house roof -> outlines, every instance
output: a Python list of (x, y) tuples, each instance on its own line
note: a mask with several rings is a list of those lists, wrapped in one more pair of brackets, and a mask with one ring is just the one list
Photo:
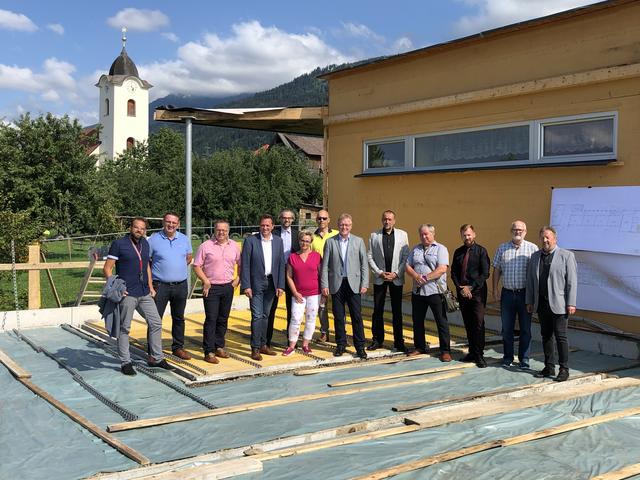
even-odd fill
[(320, 156), (324, 155), (324, 137), (290, 134), (278, 132), (277, 134), (284, 143), (288, 142), (293, 144), (301, 150), (307, 155)]
[(323, 136), (323, 118), (326, 114), (327, 107), (295, 107), (249, 108), (221, 109), (210, 109), (187, 107), (161, 106), (155, 109), (154, 120), (178, 123), (185, 123), (186, 119), (190, 118), (194, 124), (223, 127), (282, 132), (289, 134), (316, 135)]
[(400, 54), (386, 57), (380, 57), (369, 62), (365, 62), (355, 66), (338, 69), (318, 76), (323, 79), (333, 79), (352, 74), (416, 58), (464, 47), (521, 31), (540, 27), (544, 25), (566, 21), (580, 16), (593, 14), (606, 9), (619, 7), (624, 5), (638, 2), (640, 0), (607, 0), (593, 4), (576, 8), (550, 15), (516, 23), (445, 42)]
[(114, 76), (112, 75), (134, 76), (139, 78), (138, 70), (134, 62), (128, 55), (125, 48), (123, 47), (120, 54), (114, 61), (111, 66), (109, 71), (109, 75)]

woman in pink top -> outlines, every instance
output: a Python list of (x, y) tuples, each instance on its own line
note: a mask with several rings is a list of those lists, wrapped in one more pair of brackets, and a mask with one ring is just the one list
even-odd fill
[(309, 344), (315, 329), (315, 320), (318, 310), (320, 296), (319, 273), (322, 259), (319, 253), (311, 250), (312, 233), (305, 231), (299, 233), (300, 250), (290, 255), (286, 270), (287, 281), (292, 293), (291, 318), (288, 334), (289, 345), (282, 355), (287, 356), (294, 352), (299, 336), (302, 317), (306, 310), (302, 349), (306, 354), (311, 352)]

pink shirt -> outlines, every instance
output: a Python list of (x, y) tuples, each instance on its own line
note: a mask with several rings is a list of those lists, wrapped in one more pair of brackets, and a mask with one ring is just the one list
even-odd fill
[(224, 244), (220, 244), (216, 239), (210, 239), (201, 244), (195, 256), (194, 265), (202, 268), (204, 273), (211, 283), (215, 285), (227, 284), (232, 282), (234, 278), (235, 265), (239, 265), (241, 254), (239, 245), (235, 241), (231, 240)]
[(291, 267), (292, 271), (292, 277), (297, 291), (303, 296), (310, 296), (320, 294), (319, 279), (319, 265), (321, 264), (322, 258), (318, 252), (313, 251), (308, 254), (306, 262), (303, 261), (298, 253), (291, 253), (288, 263)]

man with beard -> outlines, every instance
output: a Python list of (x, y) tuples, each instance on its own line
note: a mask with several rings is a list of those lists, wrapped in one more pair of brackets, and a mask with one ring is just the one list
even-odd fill
[(464, 244), (454, 252), (451, 273), (452, 280), (456, 288), (461, 311), (467, 335), (469, 347), (469, 353), (464, 357), (463, 361), (476, 363), (479, 368), (485, 368), (487, 365), (483, 355), (485, 340), (485, 330), (484, 317), (487, 295), (487, 288), (486, 281), (489, 276), (490, 262), (486, 249), (475, 242), (476, 232), (472, 224), (463, 224), (459, 230)]
[[(518, 355), (520, 368), (529, 369), (529, 352), (531, 336), (531, 314), (526, 310), (525, 291), (527, 280), (527, 268), (532, 254), (539, 249), (536, 245), (525, 240), (527, 231), (526, 224), (518, 219), (511, 224), (511, 241), (500, 244), (493, 258), (493, 271), (492, 284), (494, 301), (500, 299), (503, 345), (503, 353), (502, 366), (511, 366), (514, 359), (514, 328), (517, 315), (520, 329)], [(499, 290), (499, 283), (502, 279), (502, 291)]]

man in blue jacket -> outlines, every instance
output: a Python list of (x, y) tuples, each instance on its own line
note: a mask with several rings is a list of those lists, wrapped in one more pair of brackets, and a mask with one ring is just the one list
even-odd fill
[(285, 269), (283, 243), (281, 238), (272, 234), (274, 224), (272, 215), (265, 214), (260, 217), (260, 233), (247, 237), (243, 244), (241, 259), (241, 291), (249, 298), (251, 314), (251, 359), (259, 361), (263, 359), (261, 354), (272, 355), (277, 355), (267, 344), (267, 336), (268, 316), (275, 298), (283, 294), (285, 286)]

